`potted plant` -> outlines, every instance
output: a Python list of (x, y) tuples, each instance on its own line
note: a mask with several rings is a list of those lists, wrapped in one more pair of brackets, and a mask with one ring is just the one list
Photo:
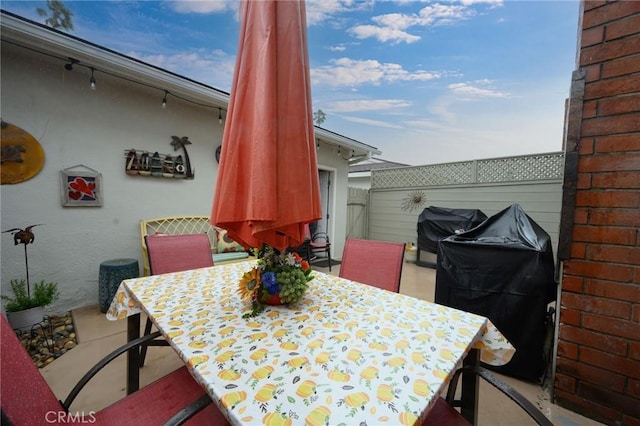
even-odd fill
[(25, 255), (26, 279), (14, 279), (10, 281), (10, 286), (14, 297), (2, 295), (1, 299), (7, 301), (5, 308), (7, 315), (7, 319), (14, 329), (25, 330), (42, 321), (44, 317), (44, 307), (58, 299), (59, 295), (57, 287), (57, 283), (41, 281), (35, 284), (33, 294), (31, 292), (29, 277), (27, 246), (35, 240), (32, 228), (39, 225), (31, 225), (23, 229), (15, 228), (2, 232), (11, 232), (14, 239), (14, 245), (23, 244)]
[(0, 297), (6, 301), (5, 307), (7, 319), (14, 329), (23, 330), (28, 329), (33, 325), (42, 321), (44, 317), (44, 307), (52, 303), (59, 298), (59, 293), (57, 287), (57, 283), (42, 281), (34, 285), (32, 296), (26, 279), (14, 279), (9, 282), (14, 297), (3, 295)]

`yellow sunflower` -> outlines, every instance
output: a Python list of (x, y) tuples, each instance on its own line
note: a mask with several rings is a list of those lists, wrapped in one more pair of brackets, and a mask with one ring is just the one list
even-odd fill
[(239, 283), (239, 287), (238, 291), (244, 301), (253, 300), (255, 292), (260, 288), (261, 282), (261, 276), (258, 269), (254, 267), (254, 269), (244, 273)]

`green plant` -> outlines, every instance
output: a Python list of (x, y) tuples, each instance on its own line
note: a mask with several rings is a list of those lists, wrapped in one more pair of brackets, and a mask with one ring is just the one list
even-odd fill
[(45, 283), (44, 279), (33, 286), (33, 296), (29, 293), (26, 280), (22, 279), (12, 279), (10, 284), (14, 297), (10, 297), (5, 295), (0, 296), (3, 300), (7, 301), (5, 308), (7, 312), (15, 312), (39, 306), (45, 306), (50, 304), (59, 298), (59, 292), (57, 288), (57, 283), (53, 282)]

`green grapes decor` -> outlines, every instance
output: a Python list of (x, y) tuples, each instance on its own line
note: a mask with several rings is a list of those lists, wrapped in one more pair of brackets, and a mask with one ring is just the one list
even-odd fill
[(296, 303), (302, 300), (308, 287), (308, 282), (313, 279), (312, 270), (308, 262), (304, 260), (295, 252), (280, 252), (268, 245), (264, 245), (260, 250), (253, 248), (253, 253), (258, 259), (255, 267), (244, 273), (240, 281), (238, 291), (245, 302), (251, 301), (252, 307), (251, 312), (244, 314), (243, 317), (253, 317), (264, 311), (266, 305), (287, 304)]

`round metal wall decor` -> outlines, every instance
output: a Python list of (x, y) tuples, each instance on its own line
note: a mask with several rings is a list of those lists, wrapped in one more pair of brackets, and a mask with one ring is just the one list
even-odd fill
[(24, 130), (14, 125), (0, 121), (1, 135), (1, 184), (16, 184), (27, 180), (38, 174), (44, 165), (44, 152), (38, 141), (30, 134)]

